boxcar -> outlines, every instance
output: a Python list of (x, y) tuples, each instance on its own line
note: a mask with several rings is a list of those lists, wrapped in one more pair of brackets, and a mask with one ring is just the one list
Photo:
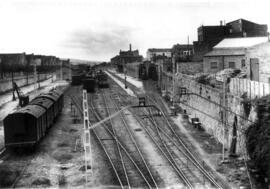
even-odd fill
[(29, 105), (25, 107), (20, 109), (13, 113), (8, 115), (4, 120), (4, 126), (5, 146), (6, 148), (15, 147), (27, 147), (35, 145), (45, 134), (47, 126), (46, 119), (45, 109), (37, 105)]
[(94, 93), (95, 91), (95, 81), (92, 77), (92, 79), (85, 79), (83, 82), (83, 89), (87, 90), (88, 93)]
[(61, 103), (60, 100), (60, 96), (62, 96), (55, 91), (50, 91), (52, 92), (42, 94), (37, 97), (38, 98), (43, 97), (41, 98), (45, 98), (52, 101), (53, 103), (53, 110), (52, 108), (53, 116), (54, 121), (57, 116), (61, 111), (62, 107), (60, 106), (63, 106), (59, 103)]
[(45, 109), (46, 113), (45, 112), (46, 116), (46, 125), (47, 125), (46, 129), (47, 129), (51, 126), (52, 126), (54, 119), (55, 115), (54, 117), (54, 101), (50, 99), (40, 96), (38, 96), (38, 97), (32, 100), (29, 104), (32, 105), (36, 105), (41, 107)]
[(64, 91), (59, 89), (58, 87), (57, 89), (51, 90), (48, 94), (54, 93), (59, 95), (59, 97), (57, 101), (58, 107), (58, 114), (61, 112), (64, 105)]
[(72, 78), (72, 83), (70, 84), (75, 85), (81, 85), (82, 84), (82, 80), (84, 77), (85, 76), (81, 74), (79, 75), (73, 75)]

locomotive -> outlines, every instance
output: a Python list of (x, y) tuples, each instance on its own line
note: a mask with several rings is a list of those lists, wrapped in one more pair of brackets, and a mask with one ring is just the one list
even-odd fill
[(49, 129), (53, 124), (57, 117), (61, 113), (63, 106), (63, 101), (64, 91), (62, 90), (56, 89), (46, 93), (42, 94), (33, 99), (28, 105), (10, 114), (4, 118), (4, 132), (5, 146), (8, 150), (8, 148), (31, 148), (40, 142), (41, 139), (45, 136)]

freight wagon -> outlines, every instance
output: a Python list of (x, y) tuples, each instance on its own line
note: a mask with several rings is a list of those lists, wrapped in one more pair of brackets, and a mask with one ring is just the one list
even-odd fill
[(42, 94), (33, 100), (26, 106), (10, 114), (4, 118), (4, 130), (5, 148), (11, 148), (32, 147), (39, 143), (39, 142), (46, 134), (48, 130), (53, 124), (54, 121), (57, 117), (61, 111), (63, 107), (63, 91), (59, 90), (53, 90), (48, 93)]
[(82, 84), (82, 80), (83, 80), (85, 75), (84, 74), (80, 74), (78, 75), (73, 75), (72, 77), (72, 81), (71, 85), (81, 85)]
[(83, 82), (83, 89), (84, 89), (89, 93), (94, 93), (95, 91), (95, 83), (96, 83), (94, 78), (86, 78), (88, 79), (84, 79)]

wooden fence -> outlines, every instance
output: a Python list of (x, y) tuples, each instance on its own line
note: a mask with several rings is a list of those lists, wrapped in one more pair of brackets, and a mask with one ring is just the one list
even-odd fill
[(229, 85), (230, 93), (237, 96), (241, 96), (245, 93), (246, 93), (248, 98), (252, 99), (257, 98), (270, 94), (270, 84), (256, 81), (253, 81), (246, 79), (232, 78)]

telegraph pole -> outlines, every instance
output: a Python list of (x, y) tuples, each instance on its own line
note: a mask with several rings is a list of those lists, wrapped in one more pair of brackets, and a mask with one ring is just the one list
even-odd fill
[(34, 63), (34, 89), (37, 89), (38, 85), (37, 87), (37, 74), (36, 63)]
[(223, 139), (222, 156), (222, 162), (225, 163), (225, 145), (226, 137), (227, 121), (227, 78), (226, 76), (222, 79), (224, 80), (223, 83), (223, 104), (222, 102), (223, 110), (223, 116), (222, 114), (223, 118)]
[(63, 80), (63, 69), (62, 71), (63, 67), (63, 61), (61, 61), (60, 66), (61, 66), (60, 69), (60, 80)]
[[(12, 68), (12, 86), (14, 82), (14, 76), (13, 73), (14, 75), (13, 67)], [(16, 100), (15, 93), (14, 92), (15, 92), (13, 88), (13, 98), (12, 100), (15, 101)], [(19, 97), (18, 96), (18, 98), (19, 98)]]
[(72, 80), (72, 76), (71, 71), (72, 68), (70, 60), (68, 60), (69, 62), (69, 76), (70, 82)]
[(176, 55), (172, 54), (172, 85), (173, 89), (172, 92), (173, 90), (172, 94), (173, 92), (172, 97), (172, 106), (174, 106), (174, 102), (175, 90), (175, 56)]

